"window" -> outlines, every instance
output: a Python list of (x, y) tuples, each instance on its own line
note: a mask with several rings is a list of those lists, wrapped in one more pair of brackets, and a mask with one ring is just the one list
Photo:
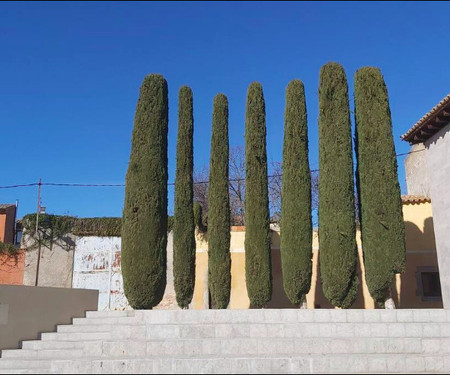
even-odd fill
[(20, 246), (21, 241), (22, 237), (22, 230), (18, 231), (16, 231), (15, 245), (18, 246)]
[(441, 295), (441, 290), (440, 286), (439, 273), (437, 272), (422, 272), (422, 280), (423, 296), (426, 297), (440, 297)]
[(437, 267), (418, 267), (416, 274), (418, 290), (417, 291), (418, 296), (422, 297), (422, 301), (441, 301), (442, 299), (440, 282), (439, 273)]

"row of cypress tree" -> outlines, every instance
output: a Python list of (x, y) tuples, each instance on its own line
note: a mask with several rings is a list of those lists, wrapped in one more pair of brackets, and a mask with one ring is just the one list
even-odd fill
[[(129, 166), (127, 171), (122, 233), (122, 258), (125, 293), (132, 308), (151, 309), (161, 301), (166, 284), (167, 204), (167, 134), (168, 114), (167, 83), (161, 75), (149, 75), (144, 80), (137, 105)], [(405, 244), (400, 192), (387, 91), (381, 72), (376, 68), (362, 68), (355, 73), (355, 146), (357, 159), (356, 180), (367, 283), (372, 296), (381, 306), (389, 296), (390, 287), (395, 273), (403, 272), (405, 267)], [(355, 300), (358, 284), (355, 203), (352, 139), (347, 79), (343, 67), (336, 63), (329, 63), (321, 68), (319, 91), (319, 255), (322, 286), (326, 298), (335, 306), (349, 308)], [(286, 88), (286, 97), (283, 156), (281, 236), (281, 254), (284, 291), (293, 304), (303, 303), (311, 285), (312, 263), (311, 176), (308, 159), (308, 138), (306, 103), (303, 82), (294, 79)], [(246, 169), (245, 218), (246, 231), (245, 246), (247, 291), (252, 307), (264, 307), (272, 298), (272, 272), (267, 167), (265, 105), (261, 83), (254, 82), (248, 87), (245, 120), (245, 165)], [(228, 102), (226, 95), (220, 94), (214, 98), (212, 124), (209, 188), (208, 251), (209, 267), (208, 284), (213, 308), (226, 308), (230, 302), (231, 283), (229, 179)], [(174, 276), (177, 301), (180, 307), (187, 308), (192, 300), (195, 282), (195, 229), (193, 191), (193, 98), (191, 89), (185, 86), (179, 90), (177, 159), (175, 189), (174, 243)]]
[[(356, 180), (365, 271), (367, 285), (372, 296), (381, 307), (390, 299), (390, 288), (395, 274), (404, 272), (406, 264), (405, 238), (401, 199), (387, 90), (382, 74), (378, 68), (366, 67), (358, 70), (355, 75), (355, 142), (357, 165)], [(327, 299), (336, 306), (344, 308), (350, 307), (356, 299), (358, 280), (356, 272), (357, 256), (355, 233), (354, 185), (350, 115), (348, 99), (348, 88), (345, 72), (340, 64), (330, 63), (322, 67), (320, 75), (319, 100), (319, 242), (320, 269), (323, 291)]]

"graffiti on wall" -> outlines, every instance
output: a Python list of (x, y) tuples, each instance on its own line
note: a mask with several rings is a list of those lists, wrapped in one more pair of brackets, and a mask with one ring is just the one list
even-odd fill
[(74, 256), (73, 281), (72, 288), (95, 289), (99, 289), (99, 311), (106, 310), (123, 310), (129, 308), (127, 300), (124, 294), (121, 270), (121, 237), (78, 237), (76, 241), (76, 250)]

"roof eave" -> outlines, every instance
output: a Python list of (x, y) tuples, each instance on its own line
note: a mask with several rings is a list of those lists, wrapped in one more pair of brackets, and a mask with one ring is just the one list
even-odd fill
[(413, 126), (404, 134), (401, 137), (401, 139), (410, 143), (411, 145), (421, 143), (428, 139), (450, 123), (450, 93), (426, 114)]

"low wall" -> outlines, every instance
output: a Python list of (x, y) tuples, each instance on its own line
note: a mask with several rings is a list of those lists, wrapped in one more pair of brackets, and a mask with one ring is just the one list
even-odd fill
[(9, 349), (16, 349), (20, 347), (20, 341), (38, 339), (40, 333), (55, 331), (57, 324), (70, 324), (73, 317), (84, 317), (86, 311), (97, 311), (98, 299), (98, 290), (92, 290), (40, 287), (9, 285), (0, 285), (0, 350)]
[[(72, 288), (72, 277), (73, 261), (75, 245), (75, 235), (68, 235), (47, 245), (41, 244), (39, 269), (38, 286), (47, 287), (68, 288)], [(38, 254), (38, 246), (30, 236), (24, 235), (21, 242), (21, 248), (27, 248), (26, 255), (23, 285), (36, 286), (36, 278)]]
[[(87, 236), (85, 237), (76, 237), (72, 286), (75, 288), (82, 288), (97, 289), (99, 292), (99, 299), (98, 310), (121, 310), (130, 309), (130, 307), (124, 293), (123, 281), (121, 269), (121, 237), (103, 237)], [(154, 309), (178, 309), (175, 296), (173, 277), (173, 232), (168, 233), (167, 252), (167, 282), (164, 296), (162, 302)]]
[(0, 254), (0, 284), (17, 285), (23, 285), (26, 253), (23, 249), (17, 253), (13, 255)]

